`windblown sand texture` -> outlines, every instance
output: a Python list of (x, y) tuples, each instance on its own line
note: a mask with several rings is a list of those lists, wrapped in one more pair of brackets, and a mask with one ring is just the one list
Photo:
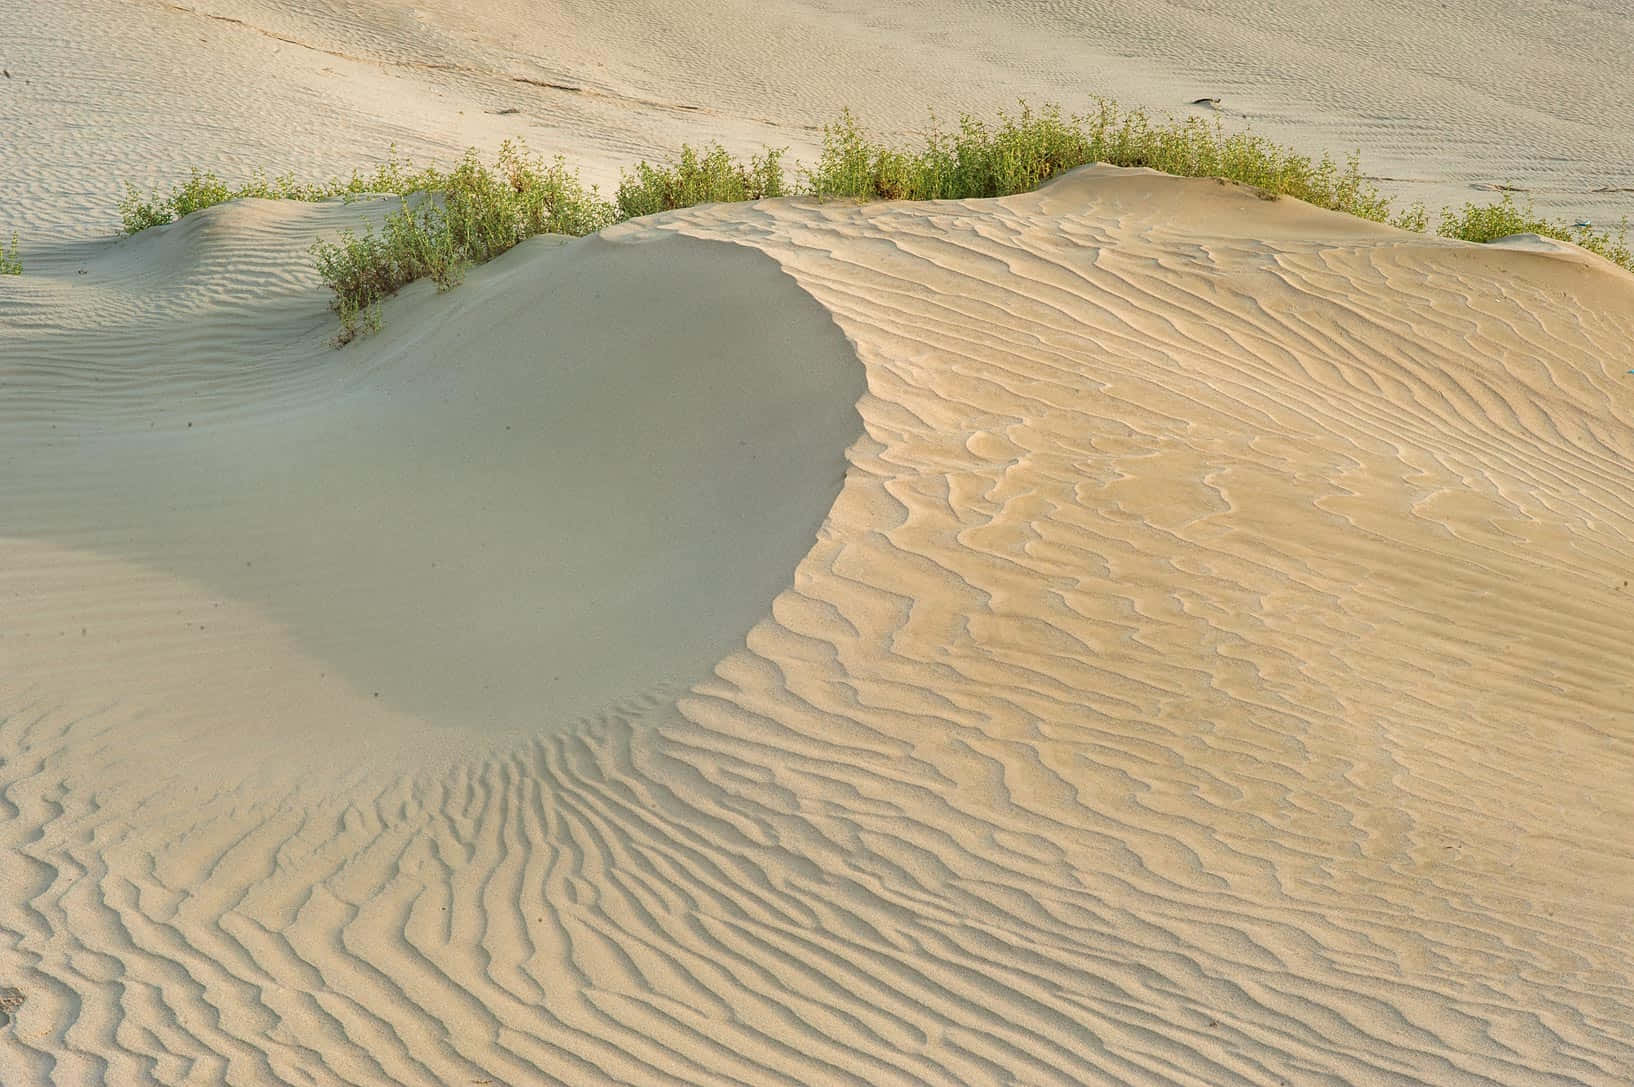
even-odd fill
[(240, 202), (120, 242), (63, 232), (0, 289), (0, 1084), (1177, 1084), (1628, 1084), (1634, 1064), (1634, 276), (1572, 247), (1523, 241), (1483, 247), (1407, 234), (1217, 182), (1092, 166), (1004, 200), (860, 206), (791, 200), (673, 212), (574, 242), (535, 238), (441, 295), (422, 282), (386, 305), (384, 331), (340, 350), (305, 248), (384, 205)]
[[(393, 148), (415, 161), (446, 161), (474, 145), (488, 152), (510, 136), (583, 165), (587, 180), (616, 186), (619, 168), (715, 139), (741, 155), (780, 145), (809, 162), (827, 124), (846, 106), (876, 131), (912, 136), (934, 111), (948, 125), (964, 110), (987, 117), (1022, 98), (1083, 110), (1090, 96), (1247, 127), (1313, 155), (1359, 151), (1385, 191), (1436, 209), (1493, 199), (1497, 186), (1515, 186), (1544, 213), (1609, 226), (1634, 212), (1634, 93), (1628, 68), (1634, 11), (1625, 0), (1357, 0), (1290, 0), (1253, 4), (1230, 0), (447, 0), (0, 0), (0, 123), (0, 208), (25, 240), (106, 234), (118, 226), (113, 205), (128, 183), (167, 187), (192, 165), (241, 180), (250, 163), (318, 178), (374, 166)], [(1217, 96), (1218, 108), (1190, 105)]]

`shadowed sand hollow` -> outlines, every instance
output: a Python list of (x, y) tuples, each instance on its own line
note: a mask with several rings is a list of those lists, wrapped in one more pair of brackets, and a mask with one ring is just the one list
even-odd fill
[[(466, 289), (446, 295), (423, 290), (390, 306), (388, 331), (338, 355), (299, 331), (303, 312), (280, 330), (310, 345), (269, 388), (252, 359), (220, 350), (241, 313), (210, 311), (77, 340), (64, 365), (18, 359), (37, 395), (58, 377), (79, 399), (12, 403), (13, 417), (36, 413), (40, 424), (8, 446), (25, 470), (7, 478), (6, 534), (44, 539), (140, 564), (257, 607), (361, 693), (442, 724), (511, 728), (574, 720), (638, 692), (683, 690), (737, 644), (792, 575), (841, 485), (845, 448), (860, 432), (861, 367), (827, 314), (761, 253), (720, 242), (658, 236), (643, 244), (542, 239), (471, 275)], [(103, 255), (116, 268), (184, 283), (232, 244), (235, 212), (223, 208)], [(129, 383), (67, 377), (117, 367)], [(262, 219), (287, 211), (263, 204)]]

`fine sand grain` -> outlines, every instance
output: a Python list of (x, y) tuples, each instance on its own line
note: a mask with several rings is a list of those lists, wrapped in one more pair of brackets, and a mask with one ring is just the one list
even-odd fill
[[(180, 163), (349, 168), (399, 134), (412, 152), (498, 138), (511, 93), (560, 103), (548, 124), (619, 160), (704, 131), (796, 130), (867, 70), (816, 72), (814, 41), (913, 42), (898, 71), (956, 55), (946, 94), (1047, 89), (1062, 25), (1121, 27), (1132, 5), (1012, 5), (1005, 22), (970, 7), (868, 9), (773, 5), (710, 35), (707, 6), (443, 4), (11, 5), (0, 63), (0, 213), (26, 234), (25, 275), (0, 278), (0, 1085), (658, 1085), (1628, 1085), (1634, 1063), (1634, 275), (1573, 247), (1524, 237), (1485, 247), (1409, 234), (1219, 182), (1091, 166), (1004, 200), (858, 206), (800, 199), (688, 208), (574, 242), (540, 237), (475, 270), (451, 293), (417, 283), (386, 304), (384, 330), (341, 349), (307, 246), (379, 216), (390, 203), (229, 203), (125, 240), (110, 236), (111, 179), (172, 179)], [(1607, 176), (1601, 127), (1517, 109), (1507, 83), (1493, 128), (1422, 162), (1454, 187), (1488, 153), (1545, 162), (1553, 133), (1576, 159), (1539, 169), (1553, 178)], [(1472, 68), (1397, 55), (1434, 95), (1390, 131), (1443, 140)], [(1198, 33), (1194, 59), (1262, 48), (1268, 34), (1197, 5), (1135, 12)], [(1367, 57), (1341, 13), (1287, 57), (1289, 95), (1347, 83), (1319, 48)], [(1588, 71), (1625, 15), (1603, 4), (1516, 15), (1525, 26), (1578, 27)], [(1437, 21), (1450, 57), (1489, 57), (1465, 3)], [(1404, 6), (1377, 4), (1380, 42), (1429, 26)], [(1559, 44), (1511, 64), (1515, 86), (1561, 68)], [(673, 53), (637, 44), (671, 27)]]

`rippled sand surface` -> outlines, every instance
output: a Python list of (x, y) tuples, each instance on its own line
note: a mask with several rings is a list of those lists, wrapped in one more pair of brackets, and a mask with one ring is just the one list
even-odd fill
[(1411, 235), (1217, 182), (1092, 166), (1005, 200), (862, 206), (795, 199), (671, 212), (579, 241), (530, 240), (442, 295), (420, 283), (386, 305), (384, 331), (341, 349), (305, 249), (383, 205), (240, 202), (122, 241), (81, 226), (31, 240), (24, 276), (0, 281), (0, 1084), (43, 1084), (1421, 1084), (1628, 1084), (1634, 1064), (1634, 497), (1634, 276), (1577, 249), (1522, 240), (1483, 247)]
[(985, 117), (1022, 99), (1083, 111), (1097, 95), (1156, 111), (1246, 127), (1312, 155), (1361, 152), (1364, 167), (1390, 195), (1438, 209), (1491, 201), (1504, 186), (1551, 216), (1610, 226), (1634, 213), (1634, 121), (1627, 68), (1634, 12), (1624, 0), (1479, 0), (1240, 3), (1236, 0), (616, 0), (51, 0), (0, 0), (0, 62), (13, 78), (0, 80), (2, 226), (45, 240), (115, 229), (113, 206), (127, 183), (167, 187), (193, 165), (239, 180), (252, 165), (320, 177), (371, 169), (393, 149), (419, 163), (516, 137), (582, 165), (589, 180), (616, 187), (621, 168), (717, 139), (740, 155), (780, 146), (811, 162), (826, 124), (848, 106), (872, 129), (910, 139), (934, 112), (948, 126), (966, 111)]

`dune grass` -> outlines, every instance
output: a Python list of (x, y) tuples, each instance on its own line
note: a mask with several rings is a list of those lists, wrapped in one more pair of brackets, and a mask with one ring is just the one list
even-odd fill
[(617, 222), (617, 211), (592, 188), (585, 188), (560, 157), (548, 164), (507, 140), (492, 167), (483, 164), (473, 149), (451, 172), (435, 175), (435, 183), (413, 194), (402, 195), (398, 208), (387, 214), (380, 233), (343, 231), (337, 241), (320, 240), (311, 247), (321, 277), (334, 293), (332, 305), (343, 326), (336, 341), (343, 344), (361, 333), (379, 328), (378, 302), (408, 283), (429, 276), (441, 290), (457, 285), (469, 265), (485, 262), (529, 237), (547, 233), (584, 236)]
[[(1227, 133), (1217, 120), (1162, 118), (1102, 100), (1086, 114), (1067, 116), (1054, 106), (1000, 114), (994, 124), (967, 116), (951, 131), (932, 121), (919, 146), (897, 147), (871, 137), (848, 110), (824, 128), (821, 154), (813, 165), (795, 165), (792, 185), (784, 170), (782, 148), (737, 160), (718, 144), (684, 149), (674, 162), (654, 165), (644, 161), (624, 173), (613, 201), (607, 201), (558, 158), (547, 164), (519, 143), (506, 142), (491, 166), (470, 150), (453, 170), (411, 169), (395, 156), (373, 173), (317, 185), (300, 185), (287, 175), (268, 182), (261, 174), (236, 189), (198, 170), (166, 196), (129, 191), (119, 207), (128, 233), (175, 220), (193, 210), (240, 197), (315, 200), (372, 193), (397, 194), (402, 200), (379, 227), (315, 243), (312, 252), (342, 324), (338, 344), (379, 326), (379, 302), (407, 283), (429, 277), (443, 290), (458, 283), (467, 267), (488, 259), (541, 232), (582, 236), (631, 218), (711, 202), (735, 202), (787, 195), (866, 200), (984, 198), (1027, 192), (1066, 170), (1095, 161), (1192, 177), (1217, 177), (1254, 186), (1271, 199), (1289, 195), (1312, 205), (1419, 232), (1429, 231), (1429, 214), (1419, 203), (1398, 211), (1363, 174), (1357, 157), (1314, 159), (1249, 132)], [(1478, 243), (1526, 232), (1572, 241), (1634, 271), (1625, 221), (1616, 232), (1549, 221), (1517, 206), (1507, 192), (1495, 203), (1442, 212), (1437, 233)]]
[(1460, 211), (1443, 210), (1437, 232), (1441, 235), (1479, 243), (1485, 243), (1516, 234), (1530, 233), (1576, 244), (1634, 272), (1634, 252), (1628, 242), (1629, 223), (1624, 219), (1615, 231), (1595, 229), (1591, 226), (1552, 222), (1535, 214), (1530, 206), (1518, 207), (1509, 193), (1505, 191), (1498, 202), (1482, 205), (1467, 202)]
[(620, 220), (706, 203), (738, 202), (789, 195), (781, 162), (784, 149), (772, 149), (745, 162), (731, 159), (723, 147), (714, 143), (700, 152), (684, 144), (679, 160), (669, 166), (653, 166), (643, 161), (623, 177), (615, 198)]
[(1141, 110), (1125, 110), (1103, 100), (1093, 112), (1068, 117), (1053, 105), (1036, 112), (1024, 103), (1015, 116), (1000, 112), (996, 125), (965, 116), (956, 131), (945, 131), (933, 121), (920, 148), (903, 150), (870, 139), (847, 110), (836, 123), (825, 127), (823, 152), (816, 166), (805, 171), (808, 192), (819, 197), (914, 200), (995, 197), (1028, 191), (1067, 169), (1098, 162), (1127, 167), (1147, 167), (1178, 176), (1225, 178), (1376, 221), (1388, 219), (1391, 203), (1366, 181), (1354, 156), (1342, 166), (1326, 156), (1316, 161), (1251, 133), (1227, 134), (1220, 123), (1195, 118), (1156, 120)]
[(134, 185), (127, 185), (125, 195), (117, 205), (127, 234), (176, 221), (193, 211), (241, 198), (283, 199), (315, 202), (336, 197), (382, 194), (407, 195), (441, 188), (445, 175), (431, 166), (415, 170), (398, 157), (394, 146), (387, 161), (368, 174), (356, 170), (348, 179), (333, 179), (325, 183), (298, 183), (290, 173), (268, 180), (262, 172), (256, 172), (247, 183), (232, 188), (213, 173), (193, 169), (188, 179), (172, 187), (167, 195), (152, 189), (146, 199)]
[(0, 275), (21, 275), (23, 268), (18, 248), (17, 235), (13, 233), (10, 240), (9, 248), (5, 246), (0, 246)]

